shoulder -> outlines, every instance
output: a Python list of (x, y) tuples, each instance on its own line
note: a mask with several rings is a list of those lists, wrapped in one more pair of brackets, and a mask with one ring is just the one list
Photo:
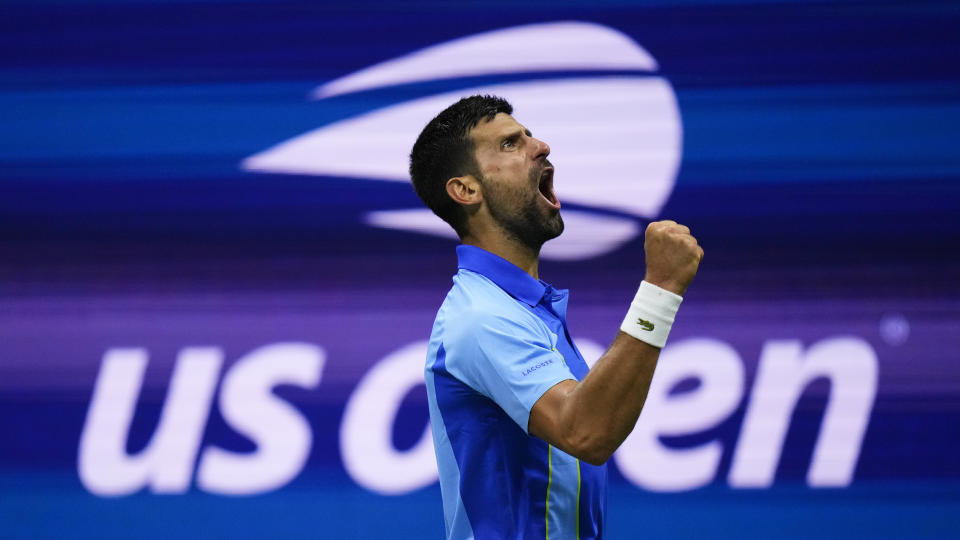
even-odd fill
[(457, 321), (476, 325), (482, 323), (496, 326), (509, 323), (534, 323), (540, 320), (526, 305), (510, 295), (496, 284), (481, 274), (467, 270), (460, 270), (453, 279), (453, 286), (442, 307)]
[(526, 305), (514, 298), (490, 280), (479, 273), (461, 269), (454, 278), (454, 285), (448, 294), (439, 313), (445, 321), (446, 333), (452, 338), (466, 333), (475, 335), (486, 330), (512, 330), (527, 329), (539, 333), (544, 324)]

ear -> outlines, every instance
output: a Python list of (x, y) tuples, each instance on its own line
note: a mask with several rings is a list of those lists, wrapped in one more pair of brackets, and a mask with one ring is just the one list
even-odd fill
[(466, 206), (470, 206), (478, 204), (483, 201), (482, 190), (479, 182), (473, 175), (466, 175), (449, 179), (446, 184), (446, 190), (449, 196), (457, 203)]

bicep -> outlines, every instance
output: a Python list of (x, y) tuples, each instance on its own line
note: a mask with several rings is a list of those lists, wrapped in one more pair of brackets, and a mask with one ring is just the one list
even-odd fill
[(530, 434), (540, 438), (552, 445), (562, 449), (566, 447), (567, 429), (564, 419), (564, 410), (568, 396), (578, 384), (575, 380), (569, 379), (558, 382), (546, 391), (534, 404), (530, 412), (528, 430)]

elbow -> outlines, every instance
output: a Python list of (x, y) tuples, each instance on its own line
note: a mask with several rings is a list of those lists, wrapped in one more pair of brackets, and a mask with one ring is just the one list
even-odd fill
[(598, 452), (594, 454), (586, 454), (582, 457), (577, 458), (592, 465), (596, 466), (600, 466), (605, 464), (609, 459), (612, 455), (612, 452)]
[(592, 465), (599, 466), (605, 464), (610, 458), (618, 447), (620, 442), (612, 440), (608, 437), (601, 434), (589, 433), (572, 436), (569, 440), (568, 449), (563, 449), (575, 457)]

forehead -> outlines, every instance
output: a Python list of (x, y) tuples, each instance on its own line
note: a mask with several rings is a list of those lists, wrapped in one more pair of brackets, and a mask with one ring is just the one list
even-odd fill
[(526, 129), (511, 116), (505, 113), (498, 113), (492, 120), (481, 120), (480, 123), (471, 130), (470, 135), (478, 146), (483, 145), (483, 143), (496, 142), (501, 138), (517, 131)]

